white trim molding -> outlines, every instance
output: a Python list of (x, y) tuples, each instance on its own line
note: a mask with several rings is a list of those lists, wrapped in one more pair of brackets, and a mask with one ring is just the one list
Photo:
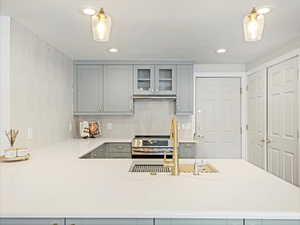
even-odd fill
[(2, 148), (5, 147), (6, 139), (4, 134), (4, 130), (8, 129), (10, 126), (10, 27), (11, 21), (10, 17), (0, 16), (0, 34), (1, 32), (0, 39), (0, 149), (4, 149)]

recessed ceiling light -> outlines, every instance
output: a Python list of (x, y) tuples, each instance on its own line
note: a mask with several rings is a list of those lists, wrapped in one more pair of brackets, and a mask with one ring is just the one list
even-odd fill
[(92, 16), (96, 14), (97, 10), (96, 12), (96, 9), (92, 8), (86, 8), (82, 9), (82, 12), (86, 15)]
[(223, 48), (222, 48), (215, 51), (219, 54), (223, 54), (227, 52), (227, 50)]
[(269, 7), (260, 7), (262, 8), (258, 8), (257, 11), (258, 14), (266, 14), (271, 12), (271, 8)]
[(110, 47), (109, 52), (113, 53), (117, 53), (119, 50), (115, 48), (111, 48)]

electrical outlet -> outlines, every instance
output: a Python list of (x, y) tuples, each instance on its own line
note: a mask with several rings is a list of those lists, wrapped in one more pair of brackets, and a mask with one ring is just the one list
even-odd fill
[(112, 123), (110, 122), (108, 124), (107, 122), (106, 128), (107, 126), (107, 130), (112, 130)]
[(33, 138), (33, 129), (32, 128), (28, 128), (27, 131), (27, 138), (28, 140), (32, 140)]

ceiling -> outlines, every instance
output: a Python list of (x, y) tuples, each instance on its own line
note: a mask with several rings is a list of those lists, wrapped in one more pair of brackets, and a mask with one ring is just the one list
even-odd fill
[[(289, 41), (300, 37), (300, 0), (294, 0), (283, 1), (279, 0), (189, 0), (80, 0), (27, 0), (22, 5), (19, 0), (2, 0), (2, 9), (3, 15), (11, 16), (30, 29), (39, 36), (74, 59), (104, 60), (165, 59), (172, 59), (193, 60), (199, 63), (248, 63), (283, 45)], [(262, 41), (253, 43), (244, 42), (242, 22), (243, 18), (253, 6), (272, 6), (273, 10), (270, 14), (266, 15), (264, 36)], [(82, 14), (80, 9), (87, 6), (103, 7), (113, 20), (111, 39), (108, 43), (93, 42), (90, 26), (90, 18)], [(214, 53), (217, 48), (226, 48), (228, 53), (221, 55)], [(112, 54), (107, 51), (110, 47), (118, 48), (120, 52)]]

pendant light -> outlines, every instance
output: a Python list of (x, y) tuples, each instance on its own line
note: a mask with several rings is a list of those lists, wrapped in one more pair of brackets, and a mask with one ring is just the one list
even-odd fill
[(96, 41), (103, 41), (101, 42), (109, 41), (111, 29), (111, 18), (107, 15), (105, 13), (102, 7), (99, 12), (97, 14), (93, 15), (91, 19), (92, 25), (93, 39)]
[(244, 31), (245, 41), (258, 41), (262, 39), (262, 37), (264, 26), (264, 15), (258, 13), (256, 8), (253, 8), (249, 15), (247, 15), (244, 19)]

